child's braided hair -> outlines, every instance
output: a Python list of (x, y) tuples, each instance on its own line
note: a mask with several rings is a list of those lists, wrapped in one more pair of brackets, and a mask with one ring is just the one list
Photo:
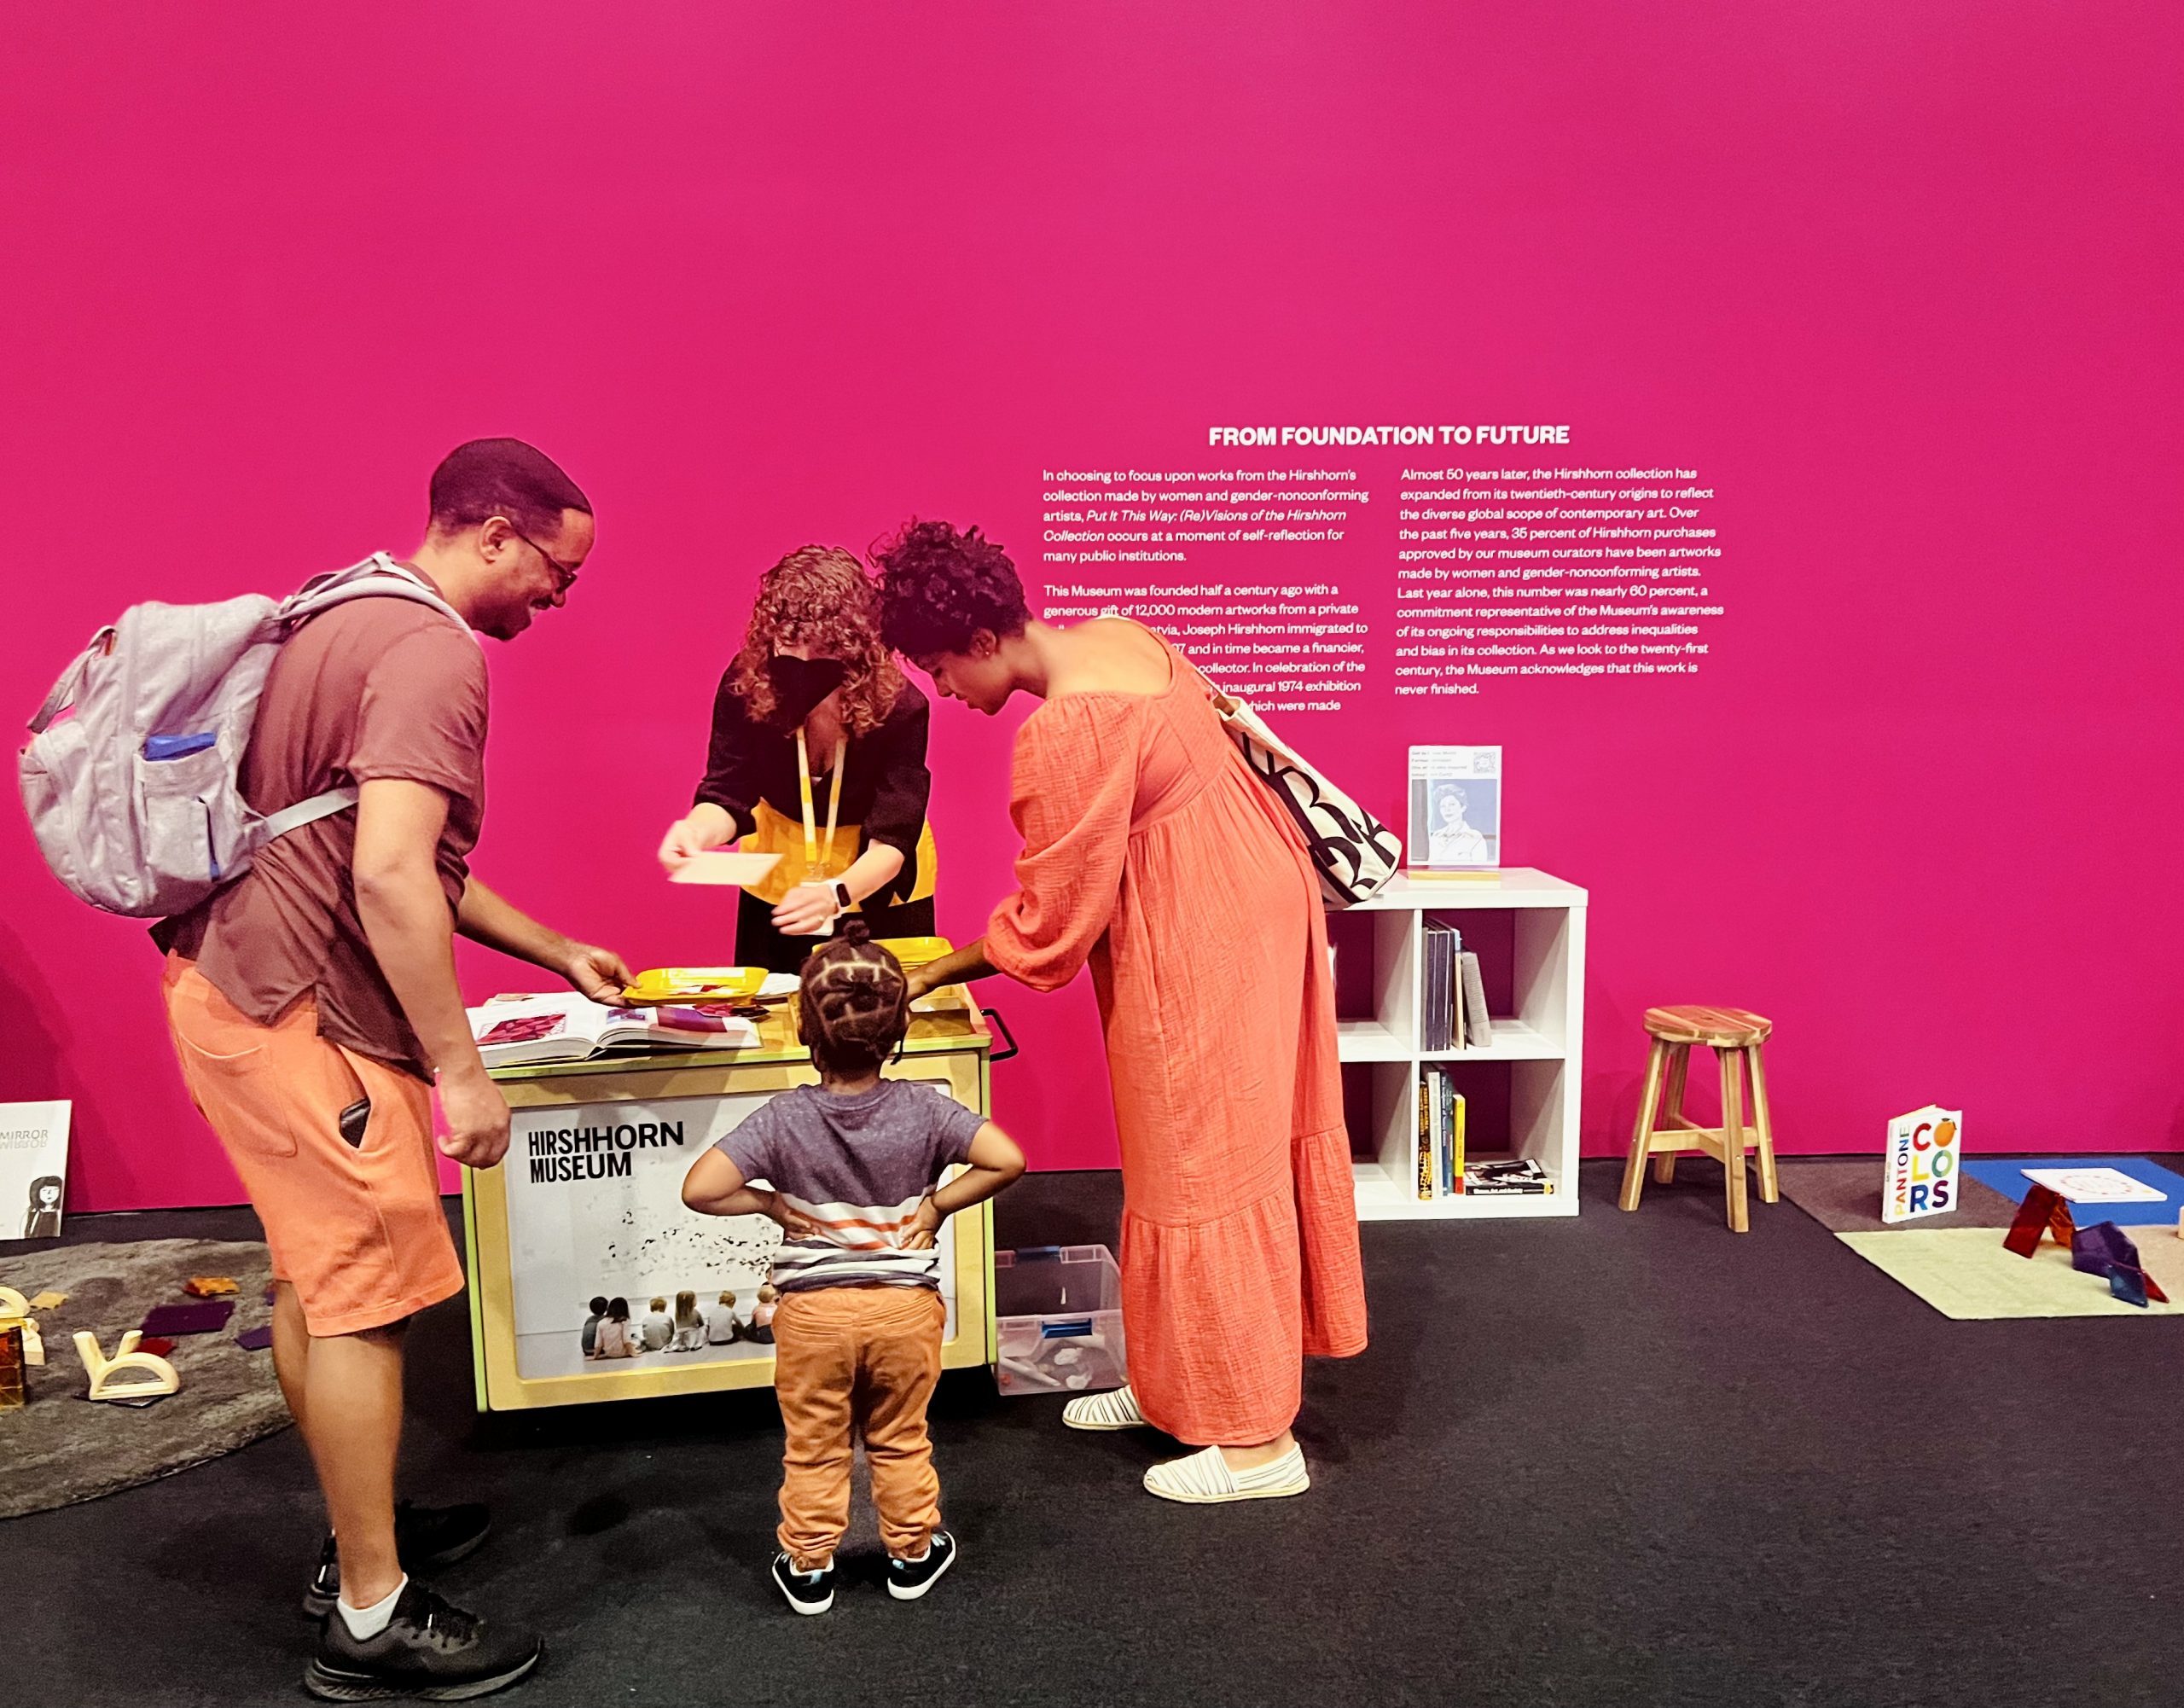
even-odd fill
[(813, 951), (804, 961), (800, 975), (799, 1035), (822, 1070), (843, 1075), (862, 1075), (886, 1061), (907, 1029), (909, 1002), (906, 975), (893, 953), (871, 939), (868, 924), (852, 917), (844, 922), (838, 936)]

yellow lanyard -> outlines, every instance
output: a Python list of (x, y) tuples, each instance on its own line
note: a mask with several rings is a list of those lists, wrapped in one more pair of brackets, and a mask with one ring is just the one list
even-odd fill
[(835, 839), (848, 741), (846, 730), (840, 737), (834, 757), (823, 857), (816, 838), (814, 796), (806, 739), (803, 727), (799, 724), (796, 735), (807, 882), (825, 879)]

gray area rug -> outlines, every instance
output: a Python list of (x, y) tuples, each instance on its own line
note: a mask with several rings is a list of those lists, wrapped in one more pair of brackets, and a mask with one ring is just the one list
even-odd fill
[[(290, 1420), (277, 1386), (270, 1351), (247, 1351), (235, 1344), (236, 1333), (270, 1322), (268, 1252), (262, 1244), (188, 1239), (56, 1247), (0, 1258), (0, 1281), (31, 1298), (47, 1289), (68, 1295), (63, 1305), (35, 1313), (47, 1363), (27, 1370), (28, 1404), (0, 1413), (0, 1518), (14, 1517), (90, 1499), (153, 1480), (231, 1451), (288, 1425)], [(192, 1303), (182, 1287), (192, 1275), (226, 1275), (236, 1280), (235, 1309), (224, 1329), (178, 1337), (167, 1357), (181, 1378), (178, 1392), (142, 1408), (87, 1401), (89, 1381), (72, 1339), (77, 1329), (90, 1329), (110, 1357), (122, 1337), (158, 1304)]]
[(1960, 1207), (1902, 1223), (1887, 1223), (1880, 1218), (1883, 1159), (1877, 1153), (1849, 1160), (1781, 1159), (1778, 1165), (1781, 1194), (1832, 1232), (1841, 1234), (1884, 1231), (1897, 1228), (1941, 1229), (1960, 1228), (2008, 1229), (2018, 1206), (2001, 1194), (1966, 1176), (1959, 1178)]

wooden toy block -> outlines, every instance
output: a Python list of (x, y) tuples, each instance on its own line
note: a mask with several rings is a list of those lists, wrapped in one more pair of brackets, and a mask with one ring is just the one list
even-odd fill
[[(179, 1375), (168, 1360), (137, 1351), (142, 1337), (140, 1330), (125, 1331), (113, 1358), (106, 1357), (94, 1333), (79, 1330), (73, 1339), (90, 1380), (88, 1397), (95, 1401), (117, 1399), (134, 1400), (171, 1394), (178, 1391)], [(116, 1380), (131, 1371), (145, 1373), (150, 1380)]]

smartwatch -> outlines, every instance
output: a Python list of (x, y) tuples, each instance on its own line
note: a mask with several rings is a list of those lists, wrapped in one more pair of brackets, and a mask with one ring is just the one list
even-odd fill
[(835, 900), (838, 915), (847, 913), (853, 905), (853, 899), (845, 882), (837, 880), (832, 885), (832, 891)]

